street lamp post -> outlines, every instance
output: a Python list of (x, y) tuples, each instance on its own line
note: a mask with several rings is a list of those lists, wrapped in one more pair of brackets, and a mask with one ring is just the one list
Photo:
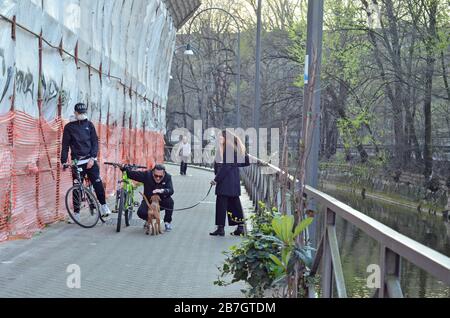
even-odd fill
[[(185, 49), (184, 50), (183, 54), (186, 56), (192, 56), (200, 53), (200, 49), (194, 48), (189, 42), (188, 44), (179, 46), (174, 49), (174, 51), (175, 55), (177, 51), (181, 49)], [(203, 67), (203, 63), (200, 63), (200, 71), (202, 75), (201, 78), (201, 85), (203, 89), (203, 72), (204, 74)], [(203, 109), (202, 102), (201, 102), (199, 106), (200, 106), (200, 116), (202, 120), (203, 120), (202, 112), (203, 114), (202, 107)], [(208, 122), (208, 115), (207, 111), (205, 112), (206, 118), (206, 122)], [(184, 68), (184, 63), (183, 66)]]
[[(238, 32), (237, 39), (237, 62), (236, 91), (236, 128), (240, 127), (241, 122), (240, 107), (240, 98), (241, 93), (240, 91), (241, 69), (240, 43), (240, 27), (236, 17), (227, 11), (221, 8), (215, 7), (207, 8), (197, 13), (191, 20), (188, 30), (188, 37), (191, 33), (191, 27), (196, 18), (201, 14), (207, 11), (216, 10), (220, 11), (226, 14), (231, 17), (234, 21), (237, 27)], [(190, 47), (189, 43), (187, 47)], [(186, 54), (191, 55), (193, 54)]]
[(183, 48), (186, 50), (182, 53), (185, 55), (194, 55), (194, 53), (193, 49), (190, 44), (186, 44), (188, 45), (181, 45), (176, 48), (175, 48), (174, 52), (178, 51), (178, 50)]

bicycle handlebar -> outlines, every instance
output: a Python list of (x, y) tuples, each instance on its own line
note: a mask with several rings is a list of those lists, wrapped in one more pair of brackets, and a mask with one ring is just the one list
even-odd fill
[(66, 163), (62, 165), (64, 170), (70, 168), (77, 168), (78, 166), (76, 161), (70, 163)]

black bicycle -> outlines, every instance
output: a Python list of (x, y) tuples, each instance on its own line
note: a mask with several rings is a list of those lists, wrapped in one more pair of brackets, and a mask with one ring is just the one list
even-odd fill
[[(117, 226), (116, 231), (120, 233), (122, 222), (122, 216), (124, 213), (125, 220), (125, 224), (127, 227), (130, 226), (130, 220), (131, 222), (134, 207), (140, 206), (139, 204), (135, 199), (134, 192), (139, 185), (134, 185), (128, 177), (126, 171), (122, 171), (122, 178), (118, 182), (118, 186), (116, 192), (116, 197), (115, 210), (118, 214), (117, 221)], [(125, 166), (131, 170), (138, 169), (147, 169), (147, 167), (127, 164), (127, 165), (115, 163), (106, 162), (103, 164), (112, 166), (121, 169)]]
[(105, 220), (102, 218), (99, 203), (93, 191), (93, 187), (86, 175), (85, 179), (81, 177), (81, 172), (83, 172), (83, 168), (77, 165), (77, 160), (75, 160), (69, 165), (65, 165), (65, 169), (69, 167), (72, 169), (72, 174), (76, 176), (73, 182), (73, 186), (66, 192), (65, 201), (66, 208), (71, 219), (77, 224), (84, 228), (92, 228), (98, 223), (99, 219), (105, 224)]

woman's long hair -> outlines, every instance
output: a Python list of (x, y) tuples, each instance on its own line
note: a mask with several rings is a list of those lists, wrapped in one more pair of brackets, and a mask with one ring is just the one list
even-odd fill
[(223, 162), (232, 163), (239, 163), (244, 162), (245, 158), (246, 150), (245, 146), (238, 136), (227, 130), (223, 130), (220, 135), (224, 138), (224, 142), (225, 148), (223, 145), (219, 145), (222, 151), (221, 152), (223, 156)]

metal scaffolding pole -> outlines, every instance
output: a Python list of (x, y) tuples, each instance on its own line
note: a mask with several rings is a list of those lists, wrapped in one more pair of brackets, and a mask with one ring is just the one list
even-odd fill
[[(321, 86), (320, 77), (322, 54), (323, 20), (323, 0), (308, 0), (307, 36), (307, 50), (305, 62), (309, 65), (305, 69), (304, 101), (305, 105), (313, 99), (313, 103), (312, 107), (313, 113), (312, 115), (315, 120), (311, 149), (306, 164), (306, 174), (305, 183), (317, 189), (318, 183), (319, 149), (320, 145), (320, 125), (321, 103)], [(316, 219), (309, 228), (309, 238), (312, 246), (316, 246), (316, 231), (317, 225)], [(309, 77), (312, 73), (315, 77), (314, 82), (313, 96), (308, 96)], [(316, 202), (309, 200), (307, 210), (316, 211)], [(303, 116), (307, 116), (304, 112)]]
[(257, 139), (256, 143), (257, 149), (257, 156), (259, 159), (259, 136), (260, 120), (261, 98), (261, 83), (260, 78), (261, 66), (260, 68), (261, 60), (261, 30), (262, 26), (261, 15), (262, 0), (258, 0), (257, 15), (257, 24), (256, 47), (256, 65), (255, 88), (255, 105), (253, 111), (253, 125), (256, 130), (257, 134)]

